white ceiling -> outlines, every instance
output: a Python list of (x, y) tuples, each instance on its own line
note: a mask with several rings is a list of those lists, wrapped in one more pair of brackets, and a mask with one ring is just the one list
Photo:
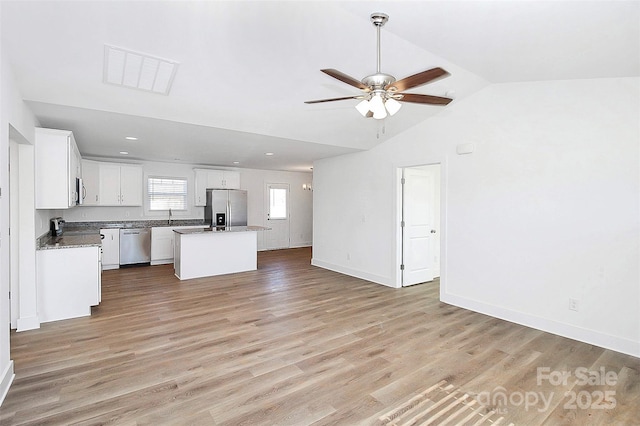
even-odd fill
[[(83, 156), (118, 157), (121, 150), (130, 152), (129, 158), (215, 165), (269, 169), (308, 171), (314, 160), (370, 148), (448, 108), (489, 84), (541, 80), (640, 76), (640, 1), (473, 1), (261, 1), (139, 2), (117, 1), (2, 1), (2, 42), (7, 51), (21, 92), (43, 126), (73, 130)], [(354, 95), (359, 91), (318, 71), (323, 68), (334, 68), (359, 79), (376, 71), (375, 30), (368, 18), (375, 10), (387, 13), (391, 18), (382, 31), (382, 71), (400, 78), (440, 65), (453, 75), (409, 92), (442, 96), (453, 93), (454, 102), (446, 107), (405, 104), (399, 113), (383, 122), (362, 118), (354, 108), (356, 100), (309, 105), (303, 101)], [(168, 96), (104, 84), (102, 78), (105, 43), (180, 62), (172, 89)], [(137, 142), (125, 141), (124, 136), (138, 136)]]

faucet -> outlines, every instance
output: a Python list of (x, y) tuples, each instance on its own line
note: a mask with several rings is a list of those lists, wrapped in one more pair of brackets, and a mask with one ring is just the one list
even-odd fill
[(170, 207), (169, 211), (169, 214), (168, 225), (171, 225), (172, 217), (172, 209)]

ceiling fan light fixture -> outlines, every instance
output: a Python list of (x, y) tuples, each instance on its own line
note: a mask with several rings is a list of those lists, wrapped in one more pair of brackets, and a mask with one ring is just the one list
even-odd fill
[(370, 109), (369, 100), (365, 99), (360, 102), (355, 107), (361, 115), (365, 117), (369, 113)]
[(387, 111), (385, 108), (383, 100), (381, 94), (376, 93), (369, 102), (370, 109), (373, 113), (373, 119), (384, 119), (387, 115)]
[(389, 97), (385, 103), (385, 106), (390, 116), (392, 116), (399, 111), (402, 105), (394, 99)]

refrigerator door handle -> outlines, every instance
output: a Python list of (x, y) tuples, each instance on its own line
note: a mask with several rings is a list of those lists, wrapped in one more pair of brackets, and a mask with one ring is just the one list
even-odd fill
[(231, 202), (229, 201), (227, 201), (227, 211), (226, 222), (225, 226), (231, 226)]

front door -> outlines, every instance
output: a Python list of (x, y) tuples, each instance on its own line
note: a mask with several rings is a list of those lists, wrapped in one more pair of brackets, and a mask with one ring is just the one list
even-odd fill
[(434, 219), (434, 208), (435, 204), (434, 189), (435, 181), (432, 171), (418, 168), (408, 168), (404, 170), (403, 201), (403, 251), (402, 255), (403, 261), (402, 285), (407, 286), (434, 280), (434, 269), (433, 236), (435, 232)]
[(272, 229), (264, 232), (265, 249), (269, 250), (276, 249), (289, 248), (290, 244), (289, 221), (289, 215), (290, 211), (289, 206), (289, 184), (274, 184), (266, 184), (266, 192), (265, 196), (267, 216), (265, 222), (265, 226)]

